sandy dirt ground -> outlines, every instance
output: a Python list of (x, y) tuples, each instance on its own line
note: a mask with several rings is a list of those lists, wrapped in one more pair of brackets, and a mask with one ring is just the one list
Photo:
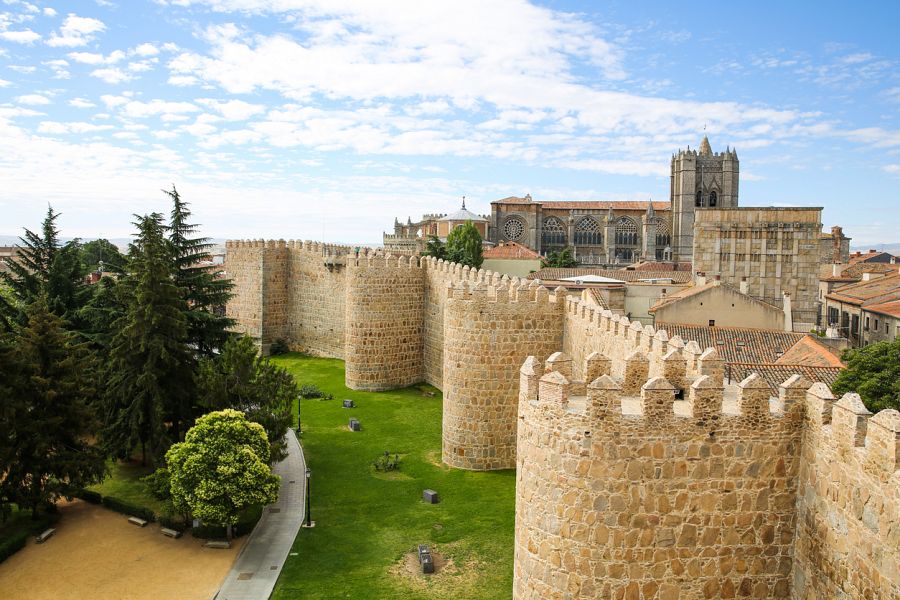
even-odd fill
[(60, 505), (62, 517), (56, 527), (57, 533), (44, 544), (38, 545), (31, 539), (26, 547), (0, 564), (0, 597), (4, 600), (142, 600), (189, 599), (209, 600), (217, 590), (240, 549), (242, 539), (235, 540), (230, 550), (203, 549), (201, 541), (188, 535), (176, 540), (161, 535), (158, 524), (150, 524), (144, 528), (129, 524), (125, 516), (81, 501)]

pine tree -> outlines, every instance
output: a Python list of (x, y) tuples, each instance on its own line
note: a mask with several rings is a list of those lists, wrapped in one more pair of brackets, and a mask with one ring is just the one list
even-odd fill
[(81, 324), (78, 318), (78, 311), (87, 301), (89, 294), (84, 278), (85, 273), (79, 257), (77, 241), (61, 244), (56, 223), (59, 214), (49, 207), (39, 234), (25, 228), (25, 236), (20, 239), (21, 247), (18, 258), (7, 261), (8, 272), (0, 273), (0, 281), (6, 284), (15, 299), (13, 303), (0, 296), (0, 323), (8, 329), (15, 323), (23, 323), (26, 317), (24, 309), (43, 294), (51, 311), (64, 319), (67, 329), (78, 330)]
[(164, 454), (167, 438), (165, 422), (171, 425), (171, 440), (178, 441), (183, 427), (192, 417), (192, 392), (194, 361), (187, 344), (187, 328), (185, 316), (185, 302), (179, 289), (175, 284), (171, 247), (165, 239), (162, 215), (156, 213), (139, 218), (135, 223), (138, 229), (137, 237), (129, 251), (129, 273), (120, 283), (123, 287), (123, 297), (128, 299), (124, 314), (115, 322), (108, 369), (106, 422), (104, 430), (104, 439), (108, 450), (117, 457), (124, 458), (139, 444), (142, 449), (142, 462), (146, 463), (147, 454), (156, 459)]
[(173, 202), (168, 229), (168, 239), (172, 246), (175, 265), (175, 283), (183, 292), (186, 303), (186, 314), (189, 344), (201, 355), (211, 356), (221, 349), (228, 337), (228, 329), (234, 325), (233, 320), (224, 316), (224, 306), (232, 298), (232, 280), (221, 278), (221, 270), (214, 266), (200, 264), (210, 260), (209, 249), (213, 246), (207, 237), (195, 237), (200, 226), (189, 222), (191, 215), (188, 205), (173, 186), (171, 191), (162, 190)]
[(258, 423), (264, 427), (271, 447), (271, 457), (274, 462), (287, 457), (285, 435), (292, 419), (292, 405), (299, 392), (293, 377), (288, 371), (271, 363), (267, 358), (259, 356), (256, 346), (250, 338), (245, 336), (235, 336), (227, 341), (221, 354), (215, 358), (202, 359), (198, 373), (198, 396), (203, 407), (208, 410), (234, 409), (243, 412), (250, 421)]
[(97, 367), (91, 352), (82, 344), (76, 343), (74, 335), (65, 331), (60, 317), (51, 312), (45, 297), (39, 297), (27, 307), (25, 324), (16, 337), (0, 347), (0, 445), (0, 465), (4, 465), (5, 476), (0, 484), (0, 496), (32, 509), (33, 517), (42, 503), (53, 502), (60, 496), (70, 496), (83, 487), (102, 480), (105, 470), (104, 452), (87, 441), (96, 431)]

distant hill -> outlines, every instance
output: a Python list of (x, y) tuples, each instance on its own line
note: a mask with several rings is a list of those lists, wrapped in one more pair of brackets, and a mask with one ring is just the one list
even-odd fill
[(864, 253), (872, 249), (900, 256), (900, 242), (896, 242), (892, 243), (887, 243), (873, 244), (861, 246), (853, 246), (850, 248), (851, 252), (859, 251)]

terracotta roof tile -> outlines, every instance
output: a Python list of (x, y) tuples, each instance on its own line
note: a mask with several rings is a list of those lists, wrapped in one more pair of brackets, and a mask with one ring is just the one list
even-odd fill
[(632, 271), (621, 269), (577, 268), (560, 268), (548, 267), (539, 270), (529, 275), (527, 279), (538, 279), (544, 281), (560, 281), (568, 277), (575, 277), (587, 275), (595, 275), (617, 279), (628, 282), (634, 282), (649, 279), (672, 279), (674, 284), (682, 284), (691, 281), (693, 275), (688, 271)]
[(803, 365), (807, 366), (841, 368), (845, 366), (838, 355), (829, 347), (821, 343), (812, 335), (807, 335), (798, 342), (774, 362), (780, 365)]
[[(492, 204), (538, 204), (547, 209), (595, 209), (607, 210), (610, 208), (621, 210), (641, 210), (646, 211), (650, 202), (644, 201), (533, 201), (513, 196), (493, 201)], [(670, 208), (670, 202), (653, 202), (653, 207), (655, 211), (668, 211)]]
[(886, 252), (874, 250), (871, 250), (865, 253), (859, 252), (854, 253), (849, 256), (849, 263), (854, 264), (867, 261), (879, 256), (884, 255), (891, 257), (892, 255)]
[(688, 262), (677, 263), (669, 262), (642, 261), (631, 265), (622, 270), (649, 271), (685, 271), (690, 272), (692, 269), (692, 263)]
[(527, 247), (511, 241), (509, 242), (502, 242), (493, 248), (487, 249), (483, 252), (483, 259), (509, 259), (536, 260), (541, 258), (541, 255)]
[(898, 299), (878, 304), (868, 305), (863, 308), (867, 311), (874, 312), (890, 316), (900, 318), (900, 299)]
[(769, 386), (772, 390), (773, 394), (777, 394), (780, 384), (795, 374), (799, 374), (813, 383), (819, 382), (824, 383), (831, 387), (841, 369), (837, 367), (820, 367), (800, 365), (761, 364), (743, 363), (731, 363), (726, 366), (726, 377), (730, 377), (732, 382), (741, 381), (752, 373), (757, 373)]
[(653, 306), (647, 312), (651, 314), (663, 307), (673, 304), (690, 297), (703, 293), (716, 287), (722, 287), (727, 289), (746, 298), (748, 302), (760, 304), (770, 309), (781, 310), (781, 309), (773, 305), (743, 293), (726, 283), (719, 281), (714, 281), (701, 285), (696, 285), (684, 288), (667, 296), (666, 298), (662, 298)]
[(677, 334), (685, 341), (695, 340), (701, 348), (714, 347), (724, 361), (731, 363), (774, 364), (780, 357), (803, 338), (807, 334), (780, 331), (749, 328), (717, 327), (663, 323), (657, 323), (656, 329), (666, 331), (670, 337)]
[(825, 297), (835, 301), (864, 306), (868, 303), (878, 304), (900, 298), (900, 273), (894, 275), (879, 277), (869, 281), (864, 281), (836, 288)]

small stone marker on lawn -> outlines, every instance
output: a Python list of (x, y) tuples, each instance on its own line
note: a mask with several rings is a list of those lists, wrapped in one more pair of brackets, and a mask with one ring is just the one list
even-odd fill
[(342, 404), (343, 408), (349, 409), (351, 408), (355, 408), (356, 406), (353, 400), (349, 399), (344, 399)]
[(425, 489), (423, 492), (423, 500), (427, 503), (431, 504), (435, 504), (439, 503), (439, 497), (437, 492), (433, 490), (429, 489)]
[(352, 431), (360, 431), (361, 427), (359, 421), (355, 418), (351, 418), (349, 422), (349, 429)]
[(204, 547), (216, 549), (230, 549), (231, 545), (230, 541), (218, 540), (209, 540), (204, 543)]
[(434, 565), (433, 558), (427, 545), (418, 545), (418, 558), (422, 568), (422, 572), (426, 574), (433, 573), (434, 571)]
[(161, 533), (166, 536), (174, 539), (178, 539), (182, 536), (182, 532), (171, 528), (161, 527)]

